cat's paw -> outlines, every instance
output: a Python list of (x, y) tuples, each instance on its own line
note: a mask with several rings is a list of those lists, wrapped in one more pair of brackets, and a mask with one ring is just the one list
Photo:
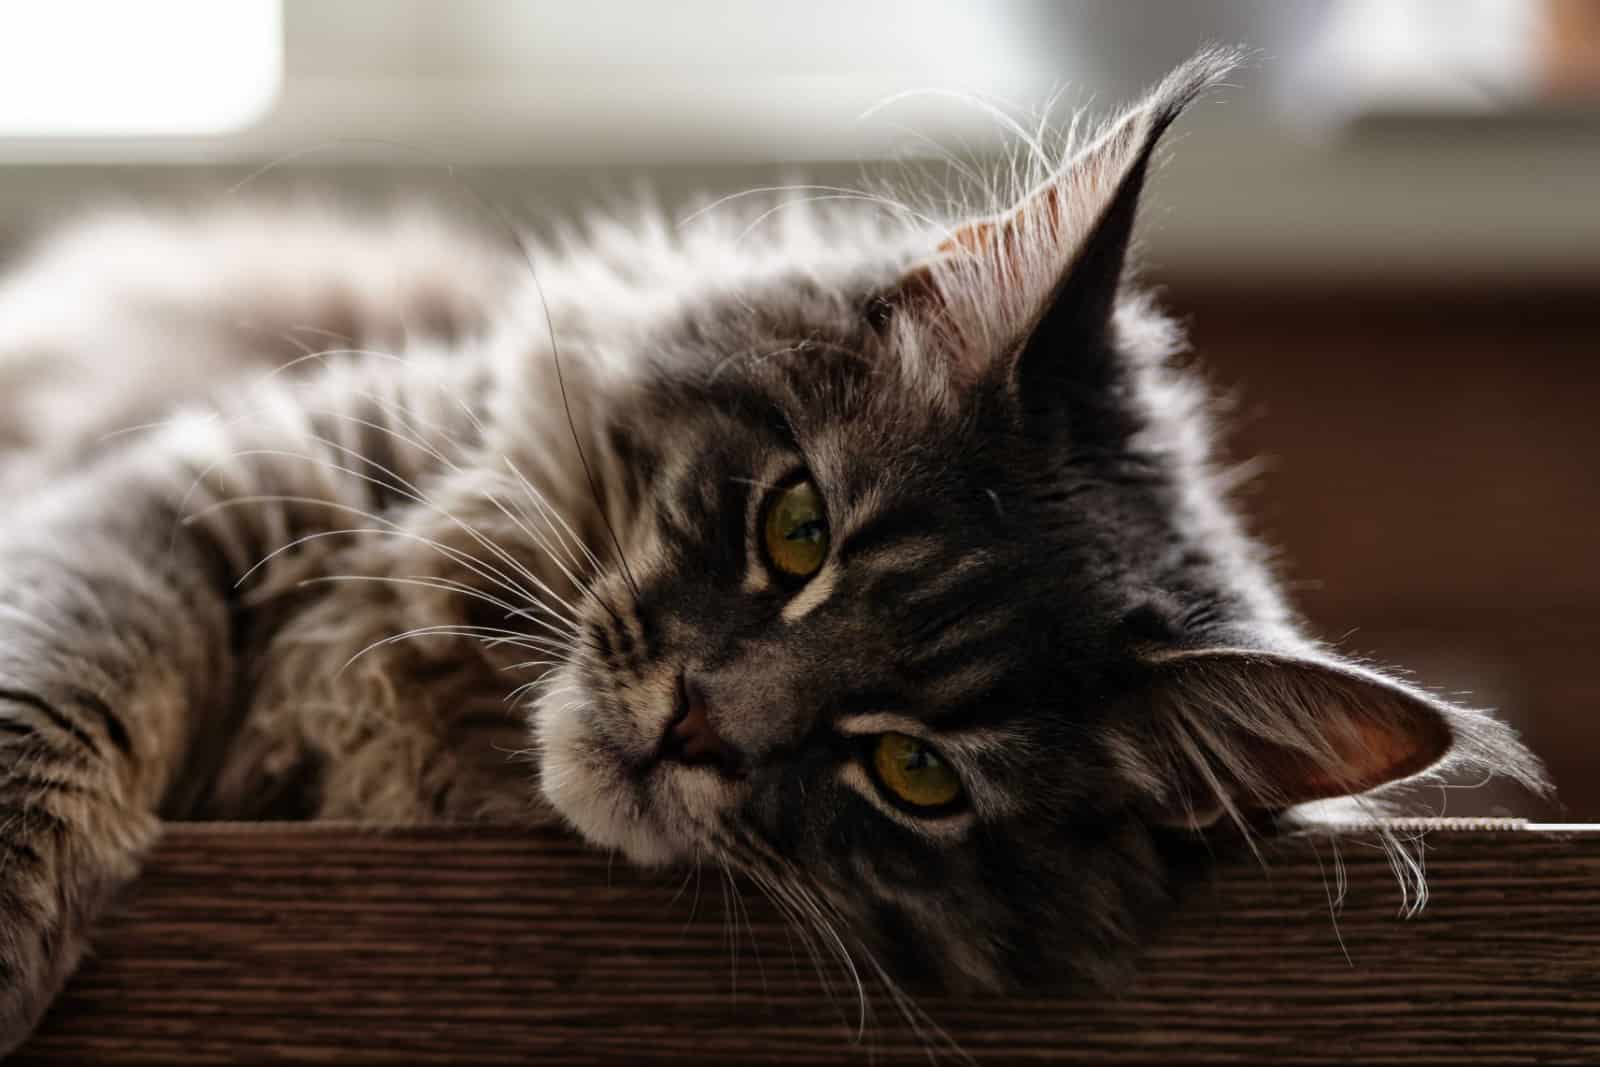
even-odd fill
[(72, 912), (74, 894), (67, 890), (65, 872), (59, 869), (62, 849), (59, 838), (66, 831), (46, 807), (6, 803), (0, 817), (0, 1056), (11, 1050), (28, 1036), (80, 956), (83, 946)]
[(0, 1058), (26, 1040), (82, 957), (91, 921), (136, 871), (136, 858), (154, 837), (158, 825), (153, 816), (136, 817), (98, 799), (91, 785), (72, 781), (70, 777), (44, 775), (22, 760), (0, 761)]

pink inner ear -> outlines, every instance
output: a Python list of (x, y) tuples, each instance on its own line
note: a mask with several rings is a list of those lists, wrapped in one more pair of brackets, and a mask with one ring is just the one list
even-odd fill
[(1015, 260), (1028, 240), (1051, 242), (1061, 240), (1061, 188), (1067, 177), (1059, 174), (1039, 186), (1006, 214), (969, 222), (959, 227), (937, 247), (940, 254), (972, 254), (987, 257), (998, 265)]
[[(1048, 242), (1061, 240), (1060, 176), (1042, 185), (1008, 213), (962, 224), (938, 245), (934, 256), (912, 267), (884, 298), (902, 313), (920, 317), (944, 333), (958, 382), (977, 381), (1004, 352), (993, 350), (993, 342), (974, 330), (964, 329), (960, 316), (951, 316), (942, 285), (975, 286), (1016, 301), (1014, 292), (1022, 283), (1029, 242)], [(983, 298), (979, 304), (990, 305), (995, 301)]]
[(949, 255), (966, 253), (978, 254), (985, 250), (993, 240), (993, 231), (1001, 223), (993, 219), (987, 219), (966, 223), (959, 227), (937, 247), (937, 252), (942, 255)]
[[(1313, 801), (1362, 793), (1422, 772), (1447, 755), (1455, 741), (1446, 711), (1395, 683), (1360, 669), (1298, 657), (1230, 650), (1181, 653), (1158, 664), (1163, 676), (1152, 691), (1154, 709), (1164, 728), (1190, 739), (1232, 801), (1241, 810), (1272, 810)], [(1197, 767), (1179, 791), (1191, 800), (1210, 796), (1215, 787)]]
[(1297, 750), (1257, 738), (1248, 739), (1247, 744), (1266, 777), (1273, 782), (1287, 803), (1296, 804), (1365, 792), (1425, 771), (1447, 753), (1450, 742), (1447, 728), (1441, 738), (1397, 723), (1381, 721), (1360, 711), (1347, 713), (1324, 734), (1337, 763), (1330, 766)]

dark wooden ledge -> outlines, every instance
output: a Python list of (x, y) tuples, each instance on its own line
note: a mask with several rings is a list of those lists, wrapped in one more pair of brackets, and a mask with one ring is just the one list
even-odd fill
[[(928, 1062), (920, 1039), (881, 997), (859, 1040), (855, 993), (835, 968), (831, 998), (774, 911), (750, 893), (732, 926), (720, 877), (707, 871), (699, 890), (675, 877), (634, 874), (562, 837), (483, 829), (378, 830), (337, 826), (173, 825), (144, 879), (102, 930), (97, 948), (19, 1061), (69, 1063), (196, 1062), (704, 1062), (847, 1063)], [(965, 1053), (983, 1064), (1052, 1059), (1079, 1062), (1595, 1062), (1600, 1052), (1600, 827), (1547, 828), (1495, 822), (1395, 824), (1423, 841), (1430, 896), (1421, 914), (1403, 920), (1398, 883), (1369, 829), (1272, 843), (1265, 867), (1248, 861), (1225, 866), (1147, 953), (1139, 980), (1119, 999), (924, 1000), (923, 1007)], [(1338, 863), (1346, 890), (1341, 908), (1329, 908)]]

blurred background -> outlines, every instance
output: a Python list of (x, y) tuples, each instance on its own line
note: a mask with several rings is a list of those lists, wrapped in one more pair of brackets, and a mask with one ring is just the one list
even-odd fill
[(1590, 670), (1600, 642), (1600, 0), (991, 0), (981, 3), (814, 0), (802, 7), (698, 0), (563, 3), (504, 0), (0, 0), (0, 259), (50, 222), (105, 199), (201, 201), (311, 187), (362, 202), (421, 192), (491, 225), (485, 201), (536, 225), (647, 184), (674, 211), (691, 198), (798, 180), (841, 185), (934, 181), (1009, 144), (1004, 114), (1030, 125), (1053, 96), (1057, 113), (1118, 107), (1206, 41), (1250, 46), (1253, 62), (1184, 120), (1149, 197), (1142, 230), (1146, 273), (1188, 325), (1199, 359), (1233, 407), (1227, 453), (1256, 472), (1240, 492), (1256, 530), (1278, 545), (1297, 602), (1321, 636), (1511, 719), (1550, 766), (1560, 791), (1557, 807), (1496, 787), (1440, 791), (1436, 805), (1448, 813), (1600, 820), (1600, 684)]

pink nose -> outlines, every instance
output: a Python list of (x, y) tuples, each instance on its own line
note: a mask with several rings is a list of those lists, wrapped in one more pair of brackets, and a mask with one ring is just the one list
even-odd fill
[(742, 758), (738, 750), (719, 735), (711, 719), (711, 706), (705, 687), (692, 673), (685, 671), (680, 677), (676, 712), (663, 737), (661, 753), (662, 758), (694, 766), (711, 766), (727, 777), (738, 777), (742, 772)]

